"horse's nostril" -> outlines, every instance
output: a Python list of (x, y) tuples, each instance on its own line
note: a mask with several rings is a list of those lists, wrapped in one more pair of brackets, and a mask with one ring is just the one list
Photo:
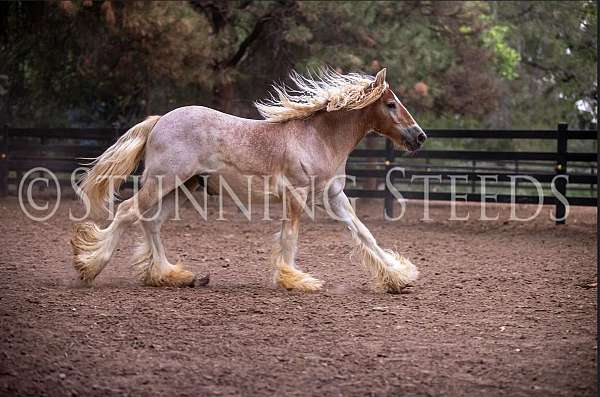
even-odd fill
[(420, 132), (417, 137), (417, 141), (419, 144), (423, 144), (427, 138), (428, 137), (424, 134), (426, 133)]

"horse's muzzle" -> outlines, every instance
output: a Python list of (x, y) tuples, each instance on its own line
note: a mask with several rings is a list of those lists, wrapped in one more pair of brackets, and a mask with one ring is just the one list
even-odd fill
[(425, 142), (427, 138), (427, 136), (423, 130), (417, 124), (408, 128), (403, 129), (402, 133), (406, 146), (409, 151), (415, 151), (421, 148)]

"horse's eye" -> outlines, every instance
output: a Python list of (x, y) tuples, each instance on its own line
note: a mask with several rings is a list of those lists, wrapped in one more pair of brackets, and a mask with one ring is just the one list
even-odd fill
[(386, 104), (387, 108), (392, 110), (396, 108), (396, 104), (393, 102), (388, 103)]

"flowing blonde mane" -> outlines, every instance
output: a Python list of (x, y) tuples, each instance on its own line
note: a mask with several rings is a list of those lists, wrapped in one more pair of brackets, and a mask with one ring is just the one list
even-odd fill
[(339, 110), (351, 110), (364, 108), (379, 99), (387, 87), (385, 80), (385, 70), (379, 73), (377, 78), (368, 75), (353, 73), (344, 75), (330, 69), (320, 69), (314, 77), (309, 74), (307, 78), (294, 71), (290, 72), (290, 78), (297, 88), (290, 88), (280, 85), (272, 85), (277, 97), (271, 94), (271, 98), (262, 102), (256, 102), (255, 106), (264, 119), (270, 122), (282, 122), (290, 120), (306, 118), (318, 111), (324, 109), (329, 112)]

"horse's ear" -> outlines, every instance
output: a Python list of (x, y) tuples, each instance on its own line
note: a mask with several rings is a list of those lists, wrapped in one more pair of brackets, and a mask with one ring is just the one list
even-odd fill
[(377, 74), (375, 78), (374, 86), (381, 86), (385, 83), (386, 75), (386, 68), (382, 68)]

